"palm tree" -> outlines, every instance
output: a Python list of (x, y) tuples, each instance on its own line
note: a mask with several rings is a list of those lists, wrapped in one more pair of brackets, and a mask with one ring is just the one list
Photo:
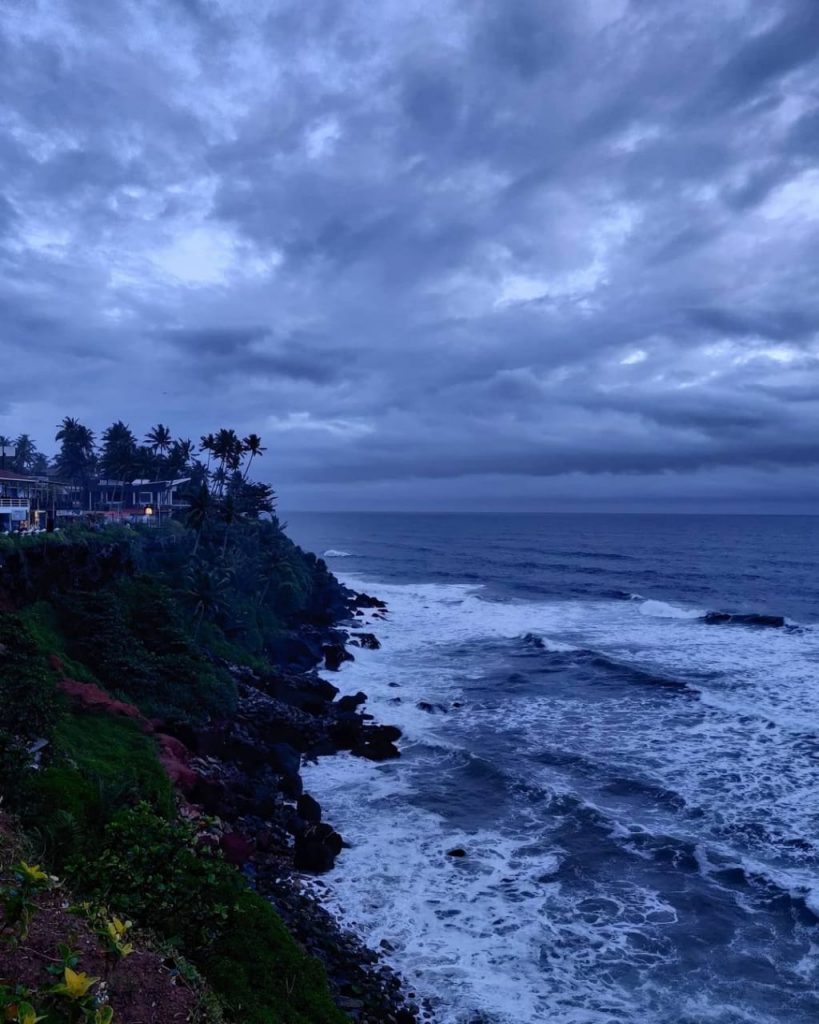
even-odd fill
[(156, 454), (165, 455), (170, 448), (172, 443), (172, 435), (170, 429), (163, 424), (159, 423), (148, 432), (145, 438), (145, 444)]
[(214, 570), (209, 570), (200, 565), (194, 565), (186, 576), (186, 587), (183, 591), (183, 598), (193, 608), (194, 640), (198, 635), (204, 617), (215, 618), (225, 609), (225, 594), (231, 580), (231, 572), (224, 567), (217, 566)]
[[(243, 444), (234, 429), (221, 428), (215, 436), (213, 444), (213, 453), (220, 461), (220, 468), (224, 473), (236, 471), (240, 465), (243, 451)], [(226, 478), (223, 474), (217, 493), (222, 494)]]
[[(35, 444), (29, 434), (23, 433), (14, 441), (15, 451), (13, 466), (16, 471), (23, 474), (32, 472), (35, 461), (39, 453)], [(2, 444), (2, 438), (0, 438), (0, 444)]]
[(256, 456), (261, 457), (266, 450), (262, 445), (261, 439), (257, 434), (253, 433), (243, 439), (243, 451), (250, 455), (244, 473), (243, 480), (247, 480), (248, 475), (253, 461)]
[(134, 434), (122, 420), (116, 422), (106, 429), (102, 435), (103, 443), (103, 448), (100, 460), (101, 466), (107, 477), (112, 477), (119, 481), (121, 500), (124, 499), (124, 493), (125, 483), (132, 480), (138, 464), (138, 448)]
[(88, 499), (91, 478), (96, 468), (97, 461), (94, 432), (72, 417), (65, 417), (58, 428), (54, 439), (60, 443), (60, 450), (55, 459), (55, 467), (59, 476), (69, 482), (78, 483), (83, 487), (85, 499)]
[(183, 475), (192, 459), (194, 451), (194, 443), (189, 439), (179, 439), (172, 442), (167, 459), (167, 470), (170, 476), (174, 478)]

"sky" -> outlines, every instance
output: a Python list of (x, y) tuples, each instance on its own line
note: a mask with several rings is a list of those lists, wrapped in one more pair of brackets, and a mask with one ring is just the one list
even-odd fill
[(56, 423), (71, 414), (97, 430), (122, 417), (140, 436), (158, 420), (193, 438), (225, 425), (261, 435), (268, 451), (254, 467), (288, 509), (819, 511), (819, 2), (811, 0), (104, 0), (0, 0), (0, 433), (30, 433), (51, 453)]

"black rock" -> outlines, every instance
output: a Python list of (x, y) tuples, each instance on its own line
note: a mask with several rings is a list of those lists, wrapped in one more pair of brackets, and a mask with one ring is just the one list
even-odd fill
[(375, 761), (381, 761), (399, 757), (400, 753), (394, 743), (401, 737), (401, 730), (393, 726), (372, 726), (363, 728), (356, 743), (352, 746), (351, 751), (354, 755), (366, 758)]
[(332, 671), (338, 671), (341, 665), (345, 662), (354, 660), (354, 656), (346, 649), (342, 643), (334, 643), (330, 644), (325, 644), (322, 649), (326, 668)]
[(315, 824), (307, 827), (301, 834), (296, 836), (294, 850), (294, 865), (296, 869), (313, 873), (322, 873), (328, 871), (334, 866), (335, 860), (343, 847), (342, 837), (327, 824)]
[(386, 609), (386, 603), (377, 598), (362, 592), (354, 594), (351, 603), (351, 607), (355, 609), (366, 608)]
[(297, 810), (298, 814), (303, 820), (317, 825), (321, 820), (321, 808), (318, 802), (308, 794), (302, 794), (297, 801)]
[(462, 847), (457, 847), (447, 851), (447, 856), (458, 858), (462, 858), (466, 856), (466, 852)]
[(366, 702), (368, 696), (360, 691), (354, 695), (342, 696), (334, 705), (337, 710), (342, 713), (354, 712), (358, 707)]
[(380, 649), (381, 645), (380, 642), (374, 634), (361, 632), (359, 633), (353, 633), (353, 638), (351, 642), (362, 648), (366, 649), (375, 650)]

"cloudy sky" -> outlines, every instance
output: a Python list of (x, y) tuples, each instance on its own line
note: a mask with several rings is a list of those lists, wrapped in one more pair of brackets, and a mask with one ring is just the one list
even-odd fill
[(69, 413), (100, 429), (120, 416), (141, 434), (158, 419), (193, 437), (223, 425), (260, 433), (269, 448), (258, 470), (274, 483), (286, 508), (723, 508), (819, 510), (819, 8), (817, 0), (118, 0), (0, 0), (0, 433), (30, 432), (50, 451), (56, 422)]

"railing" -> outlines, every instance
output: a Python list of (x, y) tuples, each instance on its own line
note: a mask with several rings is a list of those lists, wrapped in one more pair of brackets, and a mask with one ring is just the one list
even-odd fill
[(28, 509), (30, 506), (30, 501), (26, 498), (18, 498), (0, 497), (0, 508), (21, 508)]

